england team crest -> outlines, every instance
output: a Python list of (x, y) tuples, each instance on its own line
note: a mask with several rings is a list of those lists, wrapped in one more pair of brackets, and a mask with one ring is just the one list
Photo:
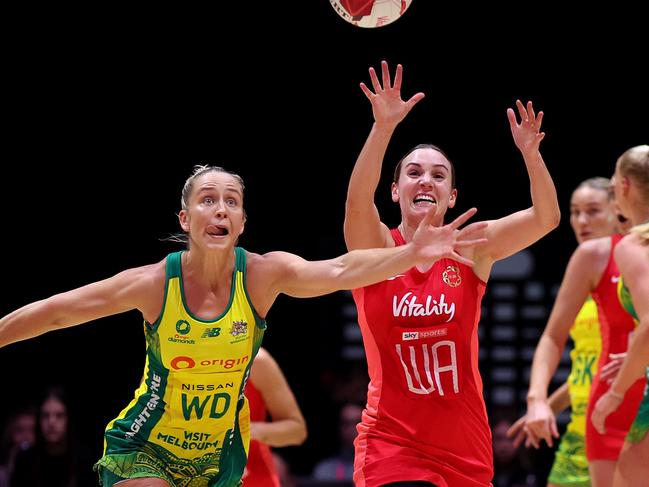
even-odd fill
[(459, 267), (451, 265), (448, 265), (444, 271), (442, 275), (443, 281), (445, 283), (451, 287), (458, 287), (462, 281)]

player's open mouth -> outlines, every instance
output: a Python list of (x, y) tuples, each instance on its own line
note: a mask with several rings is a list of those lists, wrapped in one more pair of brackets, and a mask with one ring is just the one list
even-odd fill
[(211, 236), (224, 236), (229, 234), (229, 230), (224, 226), (215, 225), (211, 225), (207, 227), (207, 233)]
[(430, 195), (424, 194), (418, 194), (413, 200), (413, 204), (416, 206), (426, 206), (436, 204), (436, 202), (435, 198)]

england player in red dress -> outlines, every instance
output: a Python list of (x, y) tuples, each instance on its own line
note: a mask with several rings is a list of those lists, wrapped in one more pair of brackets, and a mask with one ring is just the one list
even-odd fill
[[(489, 487), (493, 474), (491, 436), (482, 394), (482, 383), (478, 369), (478, 326), (481, 302), (492, 265), (534, 243), (557, 226), (560, 216), (555, 187), (539, 151), (539, 145), (544, 135), (540, 130), (542, 112), (536, 114), (530, 101), (526, 106), (517, 101), (520, 124), (513, 109), (507, 111), (514, 142), (522, 154), (528, 172), (532, 203), (530, 207), (488, 223), (485, 233), (487, 244), (461, 252), (461, 259), (444, 258), (427, 267), (416, 267), (374, 285), (353, 290), (367, 357), (370, 380), (367, 405), (358, 429), (354, 478), (356, 485), (371, 487), (390, 485), (434, 485), (438, 487)], [(440, 149), (431, 145), (421, 145), (408, 152), (396, 167), (392, 189), (392, 200), (400, 205), (401, 223), (391, 231), (381, 220), (374, 202), (374, 194), (379, 182), (383, 158), (389, 141), (397, 125), (424, 95), (420, 92), (405, 102), (401, 98), (402, 67), (398, 65), (394, 81), (390, 79), (387, 63), (382, 62), (382, 83), (370, 67), (373, 91), (361, 83), (362, 90), (373, 105), (374, 124), (351, 175), (346, 203), (345, 236), (348, 249), (400, 246), (410, 241), (418, 224), (431, 207), (436, 207), (434, 225), (442, 225), (447, 210), (454, 207), (458, 196), (453, 165)]]

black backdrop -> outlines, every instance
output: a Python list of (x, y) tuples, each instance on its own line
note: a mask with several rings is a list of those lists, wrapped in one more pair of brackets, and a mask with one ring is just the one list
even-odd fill
[[(443, 11), (437, 1), (417, 0), (397, 23), (375, 30), (358, 29), (342, 21), (325, 0), (311, 1), (216, 4), (211, 11), (49, 11), (15, 13), (5, 71), (5, 137), (1, 200), (4, 213), (2, 314), (37, 299), (109, 276), (125, 268), (155, 262), (177, 247), (159, 239), (178, 230), (176, 216), (181, 188), (194, 163), (207, 162), (225, 166), (245, 178), (248, 224), (240, 244), (252, 251), (287, 250), (315, 260), (343, 253), (342, 227), (346, 182), (372, 121), (370, 106), (357, 84), (368, 80), (367, 67), (378, 67), (381, 59), (405, 65), (404, 97), (423, 90), (426, 97), (398, 129), (386, 157), (392, 162), (415, 143), (432, 142), (444, 147), (456, 164), (460, 199), (454, 214), (476, 205), (481, 218), (498, 217), (528, 204), (528, 184), (521, 158), (512, 142), (504, 111), (518, 98), (531, 100), (546, 113), (542, 151), (556, 182), (564, 214), (561, 227), (531, 249), (545, 264), (536, 270), (544, 281), (558, 282), (574, 242), (567, 220), (567, 202), (573, 186), (586, 177), (611, 174), (616, 157), (626, 148), (649, 140), (645, 29), (637, 12), (586, 11), (569, 14), (558, 9), (527, 12), (485, 6)], [(102, 427), (129, 401), (142, 373), (144, 345), (139, 314), (130, 312), (0, 349), (2, 380), (1, 417), (19, 403), (31, 399), (48, 383), (62, 382), (73, 394), (77, 423), (90, 447), (100, 452)], [(340, 295), (307, 300), (280, 297), (269, 317), (266, 345), (283, 365), (315, 433), (319, 423), (332, 424), (330, 404), (319, 385), (323, 371), (339, 361)], [(315, 437), (296, 456), (296, 469), (306, 473), (326, 442)], [(396, 225), (399, 212), (390, 204), (388, 170), (376, 198), (385, 220)]]

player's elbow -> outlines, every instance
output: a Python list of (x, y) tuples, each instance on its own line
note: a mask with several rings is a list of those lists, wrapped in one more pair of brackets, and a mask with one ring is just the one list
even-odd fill
[(557, 205), (552, 212), (549, 218), (549, 222), (550, 230), (553, 230), (559, 226), (561, 219), (561, 213), (560, 209)]
[(537, 214), (537, 219), (540, 226), (547, 234), (559, 226), (561, 219), (561, 213), (560, 209), (558, 205), (557, 205), (541, 213)]
[(305, 421), (303, 420), (296, 420), (296, 426), (294, 431), (293, 440), (291, 444), (294, 446), (298, 446), (303, 444), (307, 440), (308, 433)]

